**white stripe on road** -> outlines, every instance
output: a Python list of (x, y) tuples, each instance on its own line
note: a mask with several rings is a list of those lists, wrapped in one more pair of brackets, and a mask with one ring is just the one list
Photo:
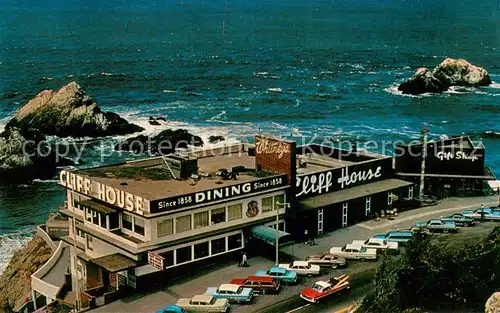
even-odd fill
[[(438, 210), (412, 215), (402, 218), (398, 219), (378, 225), (374, 227), (367, 226), (362, 223), (356, 225), (365, 228), (369, 230), (373, 230), (383, 228), (411, 220), (417, 218), (425, 217), (425, 216), (448, 212), (458, 210), (463, 210), (472, 208), (476, 208), (479, 206), (477, 204), (459, 207), (449, 208)], [(485, 207), (497, 205), (497, 202), (492, 202), (490, 203), (484, 203)], [(419, 209), (414, 209), (417, 210)]]
[(298, 307), (294, 309), (287, 312), (285, 313), (291, 313), (302, 309), (307, 307), (311, 305), (310, 303), (308, 304), (306, 304), (300, 307)]

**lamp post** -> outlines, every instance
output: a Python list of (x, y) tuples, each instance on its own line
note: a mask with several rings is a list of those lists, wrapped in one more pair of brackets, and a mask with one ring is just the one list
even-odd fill
[(278, 206), (276, 210), (276, 223), (275, 227), (276, 233), (276, 244), (275, 242), (276, 250), (276, 254), (275, 265), (278, 266), (279, 264), (279, 226), (278, 228), (279, 220), (279, 206), (283, 206), (284, 209), (290, 208), (290, 203), (287, 203), (286, 200), (286, 196), (285, 194), (284, 203), (280, 203), (278, 200), (276, 203), (277, 207)]

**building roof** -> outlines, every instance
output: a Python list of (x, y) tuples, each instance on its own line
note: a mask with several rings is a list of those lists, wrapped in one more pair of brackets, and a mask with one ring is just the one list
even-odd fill
[(311, 197), (300, 201), (304, 209), (310, 209), (347, 201), (354, 199), (392, 190), (407, 186), (413, 185), (413, 183), (397, 179), (388, 179), (380, 181), (354, 187)]
[(136, 267), (137, 263), (121, 254), (117, 253), (89, 260), (95, 264), (103, 268), (110, 273), (114, 273)]
[(211, 302), (211, 301), (213, 297), (209, 295), (196, 295), (192, 297), (191, 301), (196, 302), (203, 302), (207, 303)]
[(230, 291), (234, 293), (236, 293), (240, 287), (239, 285), (235, 284), (223, 284), (219, 286), (218, 290)]

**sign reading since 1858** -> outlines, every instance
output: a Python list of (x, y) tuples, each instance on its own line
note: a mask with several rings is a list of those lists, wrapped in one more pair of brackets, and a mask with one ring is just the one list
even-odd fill
[(261, 179), (259, 180), (207, 190), (197, 192), (180, 196), (172, 197), (160, 200), (151, 201), (150, 207), (151, 213), (174, 210), (182, 208), (216, 201), (263, 191), (284, 186), (287, 185), (287, 179), (286, 175), (281, 175)]

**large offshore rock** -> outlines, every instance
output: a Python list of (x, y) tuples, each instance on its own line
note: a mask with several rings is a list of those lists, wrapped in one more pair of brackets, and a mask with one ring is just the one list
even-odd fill
[(433, 76), (449, 86), (471, 86), (469, 87), (487, 86), (491, 84), (491, 79), (488, 73), (485, 69), (474, 65), (463, 59), (457, 59), (447, 58), (437, 67), (433, 71)]
[(500, 292), (496, 292), (491, 295), (491, 296), (487, 301), (485, 305), (485, 313), (500, 313)]
[(426, 68), (419, 68), (413, 76), (409, 79), (401, 84), (397, 89), (401, 91), (405, 94), (413, 94), (432, 93), (440, 93), (448, 89), (448, 85), (444, 83), (438, 79)]
[(19, 128), (22, 133), (28, 132), (34, 129), (45, 135), (55, 135), (61, 137), (95, 137), (130, 134), (144, 130), (142, 127), (130, 123), (115, 113), (109, 112), (103, 112), (98, 106), (83, 90), (76, 82), (71, 82), (56, 92), (49, 90), (45, 90), (41, 92), (18, 110), (15, 115), (6, 125), (6, 129), (14, 127)]

